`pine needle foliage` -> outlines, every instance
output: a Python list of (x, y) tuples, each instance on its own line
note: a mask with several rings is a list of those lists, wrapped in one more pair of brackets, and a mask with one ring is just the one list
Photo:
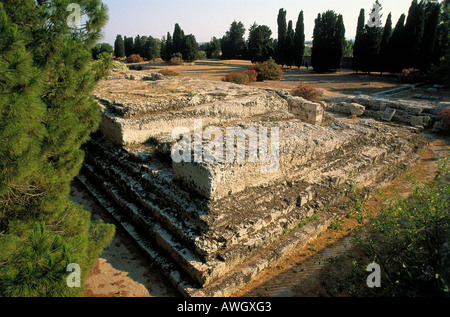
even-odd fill
[[(81, 168), (84, 157), (81, 147), (98, 128), (101, 116), (99, 107), (91, 95), (98, 80), (104, 76), (112, 61), (104, 56), (93, 64), (91, 50), (101, 36), (101, 30), (107, 20), (107, 9), (99, 0), (61, 1), (8, 0), (0, 2), (0, 136), (1, 140), (0, 155), (0, 296), (36, 297), (41, 296), (76, 296), (82, 294), (83, 288), (68, 288), (66, 281), (68, 263), (78, 263), (84, 277), (102, 250), (112, 239), (114, 228), (101, 222), (92, 223), (89, 213), (69, 199), (70, 184)], [(73, 11), (67, 10), (71, 3), (79, 4), (82, 19), (80, 25), (74, 26), (68, 23)]]

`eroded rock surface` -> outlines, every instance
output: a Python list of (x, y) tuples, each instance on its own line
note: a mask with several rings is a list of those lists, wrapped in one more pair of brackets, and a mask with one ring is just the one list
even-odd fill
[[(335, 122), (325, 126), (322, 121), (325, 114), (322, 105), (291, 96), (287, 92), (182, 78), (143, 80), (128, 80), (119, 78), (103, 82), (96, 95), (104, 110), (104, 120), (100, 131), (86, 147), (86, 160), (79, 178), (97, 199), (116, 219), (156, 263), (178, 289), (186, 296), (228, 296), (264, 270), (320, 234), (338, 214), (339, 208), (345, 208), (344, 198), (357, 186), (367, 194), (416, 162), (419, 157), (416, 153), (426, 143), (416, 132), (370, 119), (352, 123)], [(184, 134), (191, 149), (200, 144), (203, 149), (212, 141), (211, 135), (205, 135), (209, 127), (215, 127), (214, 139), (220, 141), (215, 149), (231, 149), (232, 153), (238, 154), (238, 142), (225, 143), (228, 128), (238, 128), (248, 132), (243, 144), (245, 157), (241, 161), (236, 154), (233, 160), (195, 160), (195, 152), (187, 153), (190, 160), (177, 162), (173, 158), (173, 148), (179, 144), (172, 134), (176, 127), (186, 127)], [(278, 149), (269, 161), (262, 161), (260, 152), (252, 152), (251, 137), (261, 143), (261, 128), (271, 132), (265, 141)], [(369, 107), (360, 100), (351, 100), (361, 106), (352, 105), (348, 113), (358, 116)], [(263, 170), (270, 162), (278, 164), (274, 170)], [(202, 125), (196, 132), (195, 126), (199, 119)]]

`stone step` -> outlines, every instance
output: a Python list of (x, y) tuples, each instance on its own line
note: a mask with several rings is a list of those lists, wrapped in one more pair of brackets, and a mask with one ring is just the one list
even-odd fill
[[(248, 218), (239, 226), (222, 230), (216, 230), (216, 241), (226, 241), (222, 249), (217, 248), (211, 248), (211, 240), (204, 244), (209, 245), (207, 250), (198, 246), (191, 251), (187, 251), (186, 247), (174, 244), (172, 237), (167, 241), (161, 237), (171, 236), (171, 232), (163, 231), (158, 226), (155, 239), (161, 247), (166, 248), (173, 258), (184, 265), (186, 270), (190, 272), (197, 281), (206, 285), (214, 281), (225, 273), (230, 272), (237, 266), (272, 243), (283, 231), (290, 230), (306, 219), (314, 215), (314, 208), (295, 208), (284, 206), (279, 209), (277, 216), (275, 209), (270, 209), (264, 214), (271, 217), (266, 221), (262, 221), (264, 213), (258, 213), (254, 219)], [(174, 225), (175, 221), (169, 219), (163, 224), (171, 230), (175, 229), (183, 244), (192, 248), (192, 244), (199, 241), (191, 234), (180, 234), (187, 226)], [(131, 178), (126, 177), (120, 178), (126, 173), (119, 171), (118, 174), (110, 175), (110, 177), (121, 180), (116, 185), (128, 192), (133, 191), (134, 198), (139, 197), (139, 187), (129, 188)], [(144, 227), (161, 220), (149, 218), (146, 214), (138, 209), (135, 205), (131, 204), (131, 212), (139, 215), (134, 221), (142, 223)], [(322, 208), (335, 204), (345, 196), (345, 192), (341, 190), (342, 196), (336, 195), (332, 198), (328, 197), (318, 197), (314, 203), (320, 202)], [(113, 190), (114, 186), (110, 183), (105, 189), (120, 202), (124, 198), (118, 197), (117, 189)], [(141, 198), (135, 200), (140, 202), (143, 207), (152, 210), (163, 210), (160, 208), (155, 208), (153, 204), (143, 203), (147, 200)], [(369, 175), (364, 178), (369, 179), (381, 171), (372, 165)], [(282, 184), (276, 191), (274, 187), (268, 187), (267, 190), (279, 195), (279, 189), (284, 188)], [(392, 167), (397, 163), (395, 159), (389, 161), (385, 168)], [(188, 253), (191, 262), (178, 252)], [(289, 198), (297, 198), (300, 188)], [(199, 253), (205, 257), (199, 258), (192, 262), (192, 257), (197, 257)], [(122, 207), (127, 206), (127, 203), (121, 202)], [(98, 172), (102, 169), (98, 167), (94, 170)], [(398, 155), (397, 160), (405, 157)], [(373, 159), (365, 162), (373, 163)], [(366, 151), (366, 155), (371, 152)], [(226, 213), (226, 209), (221, 211)], [(207, 269), (202, 264), (206, 265)]]
[(172, 133), (175, 128), (186, 127), (190, 129), (194, 127), (194, 121), (201, 118), (205, 125), (217, 125), (247, 117), (278, 111), (284, 111), (288, 110), (288, 106), (287, 101), (274, 92), (242, 97), (231, 100), (227, 100), (187, 107), (171, 111), (165, 111), (138, 118), (122, 118), (111, 108), (105, 107), (103, 113), (103, 119), (100, 125), (100, 129), (104, 135), (118, 144), (137, 143), (145, 142), (150, 138), (156, 135)]
[(201, 286), (193, 280), (180, 268), (178, 263), (173, 261), (165, 252), (161, 251), (159, 247), (150, 242), (146, 231), (144, 231), (134, 223), (130, 221), (116, 205), (112, 203), (110, 197), (105, 194), (91, 178), (84, 173), (80, 173), (77, 178), (105, 210), (112, 215), (117, 222), (157, 266), (161, 273), (165, 277), (180, 291), (181, 295), (188, 297), (224, 297), (232, 295), (236, 290), (242, 287), (268, 267), (274, 265), (286, 255), (280, 250), (293, 250), (303, 246), (314, 238), (326, 229), (333, 218), (331, 214), (326, 214), (315, 222), (311, 222), (299, 231), (269, 248), (262, 258), (253, 258), (248, 261), (227, 274), (222, 275), (213, 283), (207, 286)]
[(98, 184), (94, 183), (89, 176), (87, 176), (81, 172), (77, 177), (77, 178), (81, 183), (89, 192), (94, 199), (114, 218), (116, 225), (120, 226), (141, 249), (152, 262), (156, 264), (157, 269), (161, 270), (161, 272), (177, 289), (183, 296), (189, 296), (186, 290), (199, 288), (199, 285), (181, 270), (178, 264), (167, 257), (165, 253), (161, 251), (159, 247), (149, 241), (147, 233), (140, 228), (127, 217), (111, 200), (103, 191), (99, 189)]

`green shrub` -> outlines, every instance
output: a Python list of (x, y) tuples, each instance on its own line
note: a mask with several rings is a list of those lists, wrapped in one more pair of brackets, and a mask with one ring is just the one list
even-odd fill
[(323, 95), (323, 93), (315, 88), (302, 84), (300, 84), (292, 91), (292, 95), (303, 98), (310, 101), (320, 101)]
[(249, 70), (253, 70), (257, 72), (258, 74), (258, 78), (257, 76), (258, 81), (269, 80), (282, 80), (284, 75), (283, 71), (281, 66), (276, 64), (275, 59), (274, 61), (271, 57), (268, 61), (264, 62), (259, 62), (254, 64), (249, 67)]
[(378, 294), (384, 296), (448, 296), (450, 291), (450, 196), (449, 170), (446, 159), (441, 166), (438, 176), (421, 187), (416, 187), (410, 197), (406, 198), (399, 196), (394, 198), (390, 203), (383, 207), (379, 215), (370, 217), (367, 230), (356, 235), (354, 240), (355, 244), (363, 250), (369, 258), (382, 267), (382, 287)]

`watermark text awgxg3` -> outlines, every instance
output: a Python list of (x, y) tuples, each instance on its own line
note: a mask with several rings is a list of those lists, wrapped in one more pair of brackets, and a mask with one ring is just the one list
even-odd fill
[(190, 129), (186, 127), (181, 127), (175, 128), (172, 132), (172, 139), (178, 142), (172, 147), (171, 156), (173, 161), (177, 163), (185, 162), (206, 163), (218, 162), (237, 163), (245, 163), (243, 162), (265, 164), (260, 167), (261, 173), (268, 174), (277, 172), (279, 168), (279, 127), (249, 127), (245, 128), (239, 127), (227, 127), (222, 129), (214, 126), (209, 126), (203, 129), (203, 123), (200, 118), (199, 120), (194, 120), (194, 132)]

